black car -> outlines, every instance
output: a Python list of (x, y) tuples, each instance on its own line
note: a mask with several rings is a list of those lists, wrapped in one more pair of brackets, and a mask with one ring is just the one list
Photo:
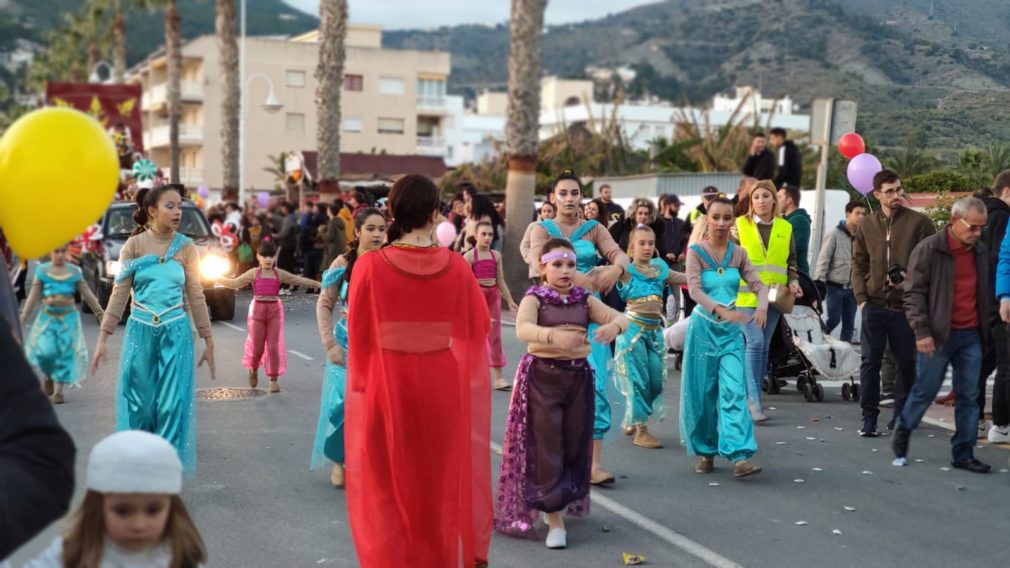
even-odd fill
[[(203, 212), (191, 202), (185, 200), (182, 205), (182, 217), (178, 231), (192, 239), (200, 252), (204, 292), (212, 320), (232, 320), (235, 312), (235, 292), (206, 279), (211, 272), (215, 276), (233, 276), (235, 268), (226, 251), (211, 231), (211, 226)], [(119, 258), (121, 249), (136, 226), (133, 215), (137, 205), (132, 202), (113, 202), (98, 223), (101, 228), (96, 250), (81, 257), (81, 267), (85, 279), (103, 306), (107, 306), (115, 278), (121, 268)]]

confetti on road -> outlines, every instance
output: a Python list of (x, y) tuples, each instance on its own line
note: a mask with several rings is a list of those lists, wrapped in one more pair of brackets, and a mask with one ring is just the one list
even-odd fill
[(927, 438), (935, 438), (935, 434), (928, 434)]
[(843, 534), (841, 530), (835, 529), (831, 532), (835, 535), (841, 536)]
[(711, 482), (707, 485), (709, 485), (709, 487), (719, 487), (720, 485), (720, 483), (716, 482)]
[(822, 472), (824, 470), (820, 467), (814, 467), (813, 466), (812, 471), (818, 472)]
[(806, 440), (813, 441), (817, 439), (818, 438), (809, 436), (805, 438), (808, 439)]
[(806, 427), (801, 425), (802, 426), (797, 426), (797, 429), (800, 430), (806, 429)]
[(768, 407), (768, 410), (772, 410), (773, 411), (778, 409), (775, 407)]
[(805, 480), (800, 478), (796, 478), (798, 479), (794, 479), (794, 483), (805, 483)]
[(863, 470), (862, 473), (862, 475), (873, 475), (873, 472), (868, 470)]
[(845, 429), (842, 427), (835, 427), (835, 430), (838, 431), (842, 431)]
[(871, 452), (876, 453), (880, 452), (879, 451), (877, 448), (873, 448), (872, 447)]
[(805, 521), (798, 521), (794, 523), (797, 526), (805, 526), (809, 524)]
[(1006, 473), (1010, 472), (1010, 470), (1004, 468), (999, 470), (1000, 473)]
[(914, 460), (916, 464), (917, 463), (924, 463), (925, 461), (924, 459), (920, 458)]
[(942, 471), (950, 471), (950, 468), (945, 466), (941, 466), (939, 469)]
[(777, 445), (783, 446), (788, 444), (787, 443), (782, 441), (778, 442), (776, 442), (776, 446)]
[(857, 510), (853, 507), (849, 506), (843, 506), (844, 510), (848, 512), (853, 512)]

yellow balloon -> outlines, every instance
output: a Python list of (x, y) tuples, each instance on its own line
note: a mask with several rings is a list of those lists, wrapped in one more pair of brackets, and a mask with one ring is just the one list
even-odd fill
[(115, 195), (119, 177), (119, 164), (116, 150), (111, 137), (95, 119), (79, 111), (68, 108), (43, 108), (23, 116), (7, 129), (0, 141), (0, 225), (13, 250), (23, 258), (37, 258), (70, 241), (99, 219)]

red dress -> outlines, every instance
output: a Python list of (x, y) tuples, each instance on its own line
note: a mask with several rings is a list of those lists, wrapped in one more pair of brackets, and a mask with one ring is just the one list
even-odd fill
[(349, 314), (349, 385), (346, 404), (347, 496), (349, 519), (361, 567), (413, 567), (422, 568), (471, 567), (487, 559), (492, 521), (490, 462), (490, 389), (485, 344), (490, 321), (485, 301), (465, 259), (444, 248), (387, 248), (363, 255), (356, 263), (349, 293), (354, 305)]

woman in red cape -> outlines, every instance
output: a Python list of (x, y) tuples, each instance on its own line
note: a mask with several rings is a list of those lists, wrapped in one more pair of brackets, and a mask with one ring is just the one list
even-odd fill
[(348, 314), (350, 383), (346, 402), (347, 500), (352, 533), (360, 564), (365, 567), (469, 568), (487, 563), (492, 517), (490, 462), (490, 387), (484, 343), (490, 323), (486, 304), (467, 263), (459, 255), (435, 246), (431, 238), (439, 204), (436, 186), (424, 176), (409, 175), (395, 183), (388, 198), (394, 221), (386, 233), (390, 246), (358, 259), (349, 291), (354, 304)]

